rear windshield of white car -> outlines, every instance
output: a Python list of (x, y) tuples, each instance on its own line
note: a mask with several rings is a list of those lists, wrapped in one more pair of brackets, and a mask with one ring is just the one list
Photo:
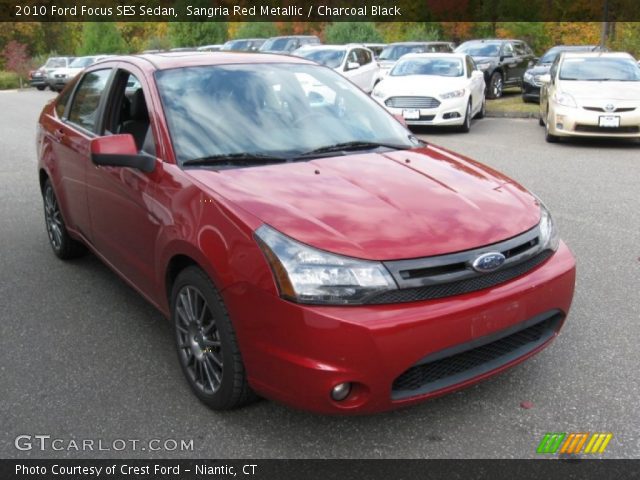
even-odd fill
[(466, 43), (459, 46), (455, 51), (459, 53), (464, 53), (476, 57), (490, 57), (499, 56), (500, 51), (501, 43)]
[(341, 65), (345, 55), (345, 50), (329, 49), (325, 49), (321, 50), (317, 50), (303, 51), (295, 54), (305, 58), (314, 61), (319, 64), (324, 65), (330, 68), (337, 68)]
[(390, 73), (391, 76), (426, 75), (450, 77), (461, 77), (464, 73), (464, 67), (461, 59), (422, 58), (420, 59), (407, 59), (399, 61)]
[(569, 81), (640, 81), (640, 69), (634, 60), (623, 58), (612, 58), (595, 57), (591, 58), (567, 58), (562, 62), (559, 79)]
[(389, 46), (384, 49), (379, 56), (379, 60), (389, 60), (396, 61), (404, 55), (411, 53), (422, 53), (426, 52), (425, 46), (419, 45), (397, 45), (395, 46)]
[(171, 69), (157, 72), (156, 79), (178, 162), (207, 158), (213, 156), (247, 154), (292, 157), (332, 145), (353, 142), (371, 142), (389, 144), (402, 148), (416, 147), (415, 138), (396, 120), (366, 94), (335, 71), (318, 65), (286, 63), (279, 64), (265, 63), (192, 67)]

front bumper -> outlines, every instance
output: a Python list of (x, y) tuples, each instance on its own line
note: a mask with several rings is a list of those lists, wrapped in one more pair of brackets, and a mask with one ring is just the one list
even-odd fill
[[(549, 131), (552, 135), (566, 137), (572, 136), (581, 137), (609, 137), (632, 138), (640, 138), (640, 108), (630, 107), (635, 109), (630, 111), (616, 112), (592, 111), (580, 106), (576, 108), (566, 107), (555, 104), (550, 111), (550, 118)], [(619, 127), (599, 127), (599, 119), (604, 116), (610, 116), (619, 117)]]
[[(284, 300), (249, 283), (237, 284), (224, 290), (223, 295), (236, 330), (250, 384), (258, 393), (297, 408), (328, 414), (369, 413), (384, 411), (416, 403), (468, 386), (517, 364), (541, 350), (556, 336), (570, 308), (575, 285), (575, 262), (567, 247), (562, 242), (557, 252), (537, 268), (509, 282), (468, 294), (434, 300), (400, 304), (334, 307), (298, 305)], [(405, 383), (398, 389), (398, 384), (417, 364), (452, 355), (475, 349), (482, 344), (499, 340), (543, 320), (548, 320), (546, 337), (496, 362), (479, 365), (477, 369), (435, 384), (407, 392)], [(347, 400), (337, 402), (331, 399), (330, 390), (341, 382), (352, 382), (354, 386)]]
[[(420, 119), (403, 119), (408, 126), (458, 126), (463, 124), (469, 99), (468, 94), (462, 97), (444, 100), (440, 100), (440, 105), (436, 108), (428, 109), (424, 108), (420, 108)], [(402, 116), (405, 108), (394, 108), (386, 106), (384, 102), (386, 99), (375, 98), (383, 106), (392, 114)]]
[(540, 98), (540, 92), (541, 88), (539, 85), (533, 84), (525, 80), (523, 83), (523, 88), (522, 95), (525, 99), (537, 102), (539, 102)]
[(47, 78), (43, 76), (39, 77), (32, 77), (30, 80), (30, 85), (34, 87), (44, 86), (48, 86)]

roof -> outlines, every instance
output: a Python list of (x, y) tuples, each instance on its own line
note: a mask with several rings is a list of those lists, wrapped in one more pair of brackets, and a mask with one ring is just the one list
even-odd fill
[(109, 58), (109, 60), (126, 61), (138, 65), (145, 64), (146, 67), (151, 64), (155, 70), (161, 70), (182, 67), (234, 64), (261, 63), (314, 63), (301, 58), (292, 56), (264, 53), (236, 52), (204, 52), (193, 51), (189, 52), (166, 52), (147, 54), (122, 56)]
[(451, 44), (451, 42), (445, 41), (407, 41), (403, 42), (395, 42), (388, 44), (386, 45), (388, 46), (405, 45), (447, 45)]
[(456, 58), (462, 60), (469, 55), (461, 53), (437, 52), (424, 52), (420, 53), (411, 53), (403, 55), (398, 61), (403, 60), (414, 58), (432, 58), (436, 57), (449, 58)]
[(589, 51), (581, 52), (574, 52), (570, 51), (568, 52), (561, 52), (562, 58), (595, 58), (599, 57), (608, 58), (622, 58), (629, 59), (636, 61), (629, 53), (623, 52), (593, 52)]

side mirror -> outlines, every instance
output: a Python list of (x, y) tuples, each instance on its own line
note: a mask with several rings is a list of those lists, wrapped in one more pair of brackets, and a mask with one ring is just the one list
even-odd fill
[(131, 134), (120, 134), (100, 137), (94, 139), (90, 141), (91, 159), (94, 164), (100, 166), (129, 167), (146, 172), (150, 172), (154, 171), (156, 159), (151, 155), (140, 154), (137, 149), (134, 138)]
[(348, 62), (346, 66), (346, 71), (352, 70), (360, 68), (360, 64), (357, 62)]
[(547, 84), (551, 83), (551, 75), (549, 74), (544, 74), (539, 77), (539, 82), (543, 84)]

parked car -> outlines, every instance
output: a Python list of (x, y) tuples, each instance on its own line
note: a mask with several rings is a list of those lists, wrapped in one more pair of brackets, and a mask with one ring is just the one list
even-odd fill
[(50, 57), (44, 65), (30, 74), (30, 84), (40, 90), (44, 90), (49, 84), (49, 73), (58, 68), (67, 68), (72, 61), (74, 57)]
[(471, 57), (463, 54), (433, 53), (429, 54), (405, 54), (396, 64), (391, 71), (375, 88), (372, 96), (394, 115), (401, 115), (407, 125), (424, 125), (457, 126), (463, 132), (469, 132), (472, 117), (482, 118), (485, 114), (485, 86), (483, 73), (477, 69)]
[(578, 45), (561, 45), (552, 47), (548, 50), (544, 54), (533, 67), (528, 69), (525, 73), (523, 79), (523, 88), (522, 97), (524, 102), (539, 103), (540, 97), (540, 92), (541, 84), (539, 80), (542, 75), (548, 74), (551, 66), (556, 57), (562, 52), (600, 51), (602, 49), (598, 46), (590, 45), (576, 46)]
[(367, 93), (371, 93), (378, 71), (378, 65), (374, 58), (373, 52), (361, 45), (355, 44), (347, 45), (307, 45), (296, 50), (293, 54), (313, 61), (333, 69), (347, 78)]
[(169, 52), (191, 52), (196, 51), (199, 49), (196, 47), (177, 47), (169, 49)]
[(221, 44), (214, 44), (210, 45), (207, 45), (201, 46), (197, 48), (197, 51), (207, 51), (212, 52), (221, 50), (223, 45)]
[(561, 137), (575, 136), (590, 137), (623, 137), (640, 138), (640, 68), (632, 56), (626, 53), (580, 53), (566, 52), (557, 57), (551, 67), (549, 74), (541, 76), (540, 80), (543, 85), (540, 98), (540, 125), (545, 127), (545, 137), (548, 142), (556, 142)]
[(502, 96), (505, 87), (515, 87), (522, 88), (524, 72), (532, 66), (537, 59), (529, 46), (525, 42), (518, 40), (486, 39), (484, 40), (473, 40), (465, 42), (456, 48), (456, 52), (468, 54), (473, 57), (479, 69), (484, 72), (487, 89), (487, 98), (498, 98)]
[(260, 52), (271, 53), (288, 54), (305, 45), (310, 45), (321, 44), (320, 40), (317, 36), (305, 35), (299, 35), (295, 36), (286, 36), (272, 37), (265, 41), (259, 49)]
[[(252, 55), (230, 53), (222, 55), (161, 55), (118, 57), (91, 66), (69, 83), (58, 97), (43, 108), (37, 128), (38, 173), (43, 196), (46, 229), (54, 254), (66, 260), (88, 248), (173, 322), (178, 361), (194, 394), (210, 408), (225, 409), (247, 404), (256, 394), (315, 412), (349, 414), (378, 412), (412, 404), (462, 388), (516, 365), (543, 349), (556, 337), (569, 311), (575, 284), (575, 260), (560, 238), (548, 209), (522, 186), (492, 169), (437, 146), (421, 142), (370, 97), (333, 70), (294, 56)], [(307, 95), (301, 81), (320, 86), (334, 95), (321, 103)], [(128, 97), (127, 85), (141, 85)]]
[(108, 57), (105, 55), (99, 55), (97, 56), (89, 56), (77, 57), (70, 63), (68, 67), (56, 69), (51, 72), (49, 76), (50, 78), (50, 82), (49, 87), (55, 91), (61, 91), (67, 83), (85, 68)]
[(225, 51), (257, 51), (265, 43), (266, 39), (262, 38), (253, 38), (249, 39), (241, 39), (229, 40), (222, 46), (220, 50)]
[(363, 45), (374, 53), (374, 58), (377, 60), (379, 56), (384, 49), (387, 45), (388, 44), (380, 43), (366, 43)]
[(436, 41), (432, 42), (400, 42), (388, 44), (378, 56), (378, 62), (380, 66), (380, 73), (377, 82), (383, 79), (389, 72), (400, 58), (404, 55), (411, 53), (434, 53), (438, 52), (447, 53), (453, 52), (453, 44), (449, 42), (443, 42)]

